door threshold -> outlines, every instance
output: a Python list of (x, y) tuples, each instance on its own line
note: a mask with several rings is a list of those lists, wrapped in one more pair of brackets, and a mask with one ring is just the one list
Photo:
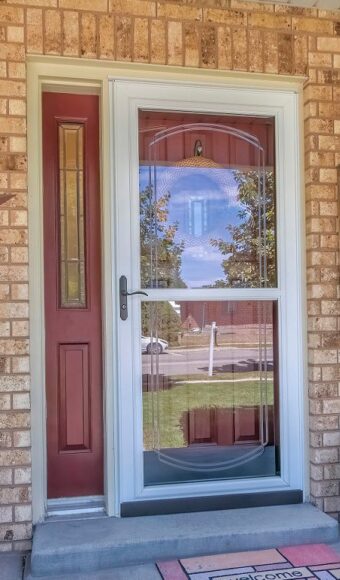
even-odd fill
[(105, 500), (104, 496), (86, 496), (84, 497), (76, 497), (52, 499), (47, 500), (47, 519), (62, 518), (67, 518), (81, 517), (96, 517), (106, 514), (105, 504)]

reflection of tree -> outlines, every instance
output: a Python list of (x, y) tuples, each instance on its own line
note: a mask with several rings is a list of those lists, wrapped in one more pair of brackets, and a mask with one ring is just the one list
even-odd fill
[(169, 302), (163, 301), (161, 302), (143, 302), (141, 311), (142, 321), (142, 334), (146, 336), (156, 336), (156, 330), (158, 338), (160, 338), (168, 341), (171, 346), (178, 344), (178, 338), (181, 331), (181, 318)]
[(184, 248), (184, 243), (176, 243), (175, 238), (178, 227), (177, 223), (169, 224), (168, 220), (170, 193), (167, 193), (155, 199), (152, 185), (150, 185), (140, 192), (140, 233), (141, 255), (141, 278), (142, 286), (147, 287), (152, 287), (156, 285), (163, 288), (172, 287), (186, 287), (181, 278), (181, 258)]
[[(276, 279), (275, 213), (274, 197), (275, 187), (275, 180), (273, 171), (265, 170), (264, 187), (261, 183), (261, 192), (265, 199), (261, 200), (266, 211), (259, 213), (259, 174), (257, 170), (252, 170), (243, 172), (234, 170), (234, 179), (238, 185), (238, 200), (241, 207), (238, 213), (239, 225), (228, 224), (227, 229), (231, 241), (226, 241), (222, 239), (212, 239), (211, 244), (219, 250), (226, 257), (222, 262), (222, 266), (225, 273), (225, 279), (219, 280), (215, 283), (215, 287), (258, 287), (263, 285), (271, 287), (275, 285)], [(266, 275), (262, 271), (263, 281), (260, 280), (260, 259), (261, 253), (266, 255)], [(265, 240), (263, 234), (264, 221), (266, 229)], [(259, 235), (260, 224), (262, 229), (261, 239)]]

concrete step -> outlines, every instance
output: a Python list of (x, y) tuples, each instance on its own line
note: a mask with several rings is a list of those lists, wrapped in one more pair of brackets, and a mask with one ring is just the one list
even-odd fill
[(264, 507), (184, 514), (177, 514), (124, 518), (104, 518), (47, 522), (36, 527), (33, 543), (30, 577), (35, 578), (45, 576), (50, 577), (65, 574), (87, 573), (124, 566), (155, 562), (164, 559), (266, 548), (276, 546), (310, 543), (334, 543), (338, 537), (338, 525), (336, 521), (309, 504), (289, 505)]

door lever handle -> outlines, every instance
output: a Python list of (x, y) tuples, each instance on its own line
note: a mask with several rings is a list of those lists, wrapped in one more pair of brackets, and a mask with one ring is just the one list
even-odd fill
[(140, 290), (132, 292), (127, 292), (127, 280), (126, 276), (122, 275), (119, 282), (120, 304), (120, 317), (123, 321), (127, 320), (128, 316), (128, 312), (127, 297), (135, 295), (142, 295), (149, 296), (146, 292)]
[(122, 295), (125, 296), (142, 295), (148, 296), (148, 294), (144, 291), (140, 291), (140, 290), (132, 292), (122, 291)]

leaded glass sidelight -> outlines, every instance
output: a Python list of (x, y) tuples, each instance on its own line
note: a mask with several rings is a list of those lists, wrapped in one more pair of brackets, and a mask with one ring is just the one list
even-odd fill
[(58, 128), (59, 136), (59, 176), (60, 246), (60, 306), (64, 308), (82, 308), (86, 306), (85, 242), (84, 205), (84, 168), (83, 164), (84, 154), (84, 124), (70, 123), (61, 123)]

